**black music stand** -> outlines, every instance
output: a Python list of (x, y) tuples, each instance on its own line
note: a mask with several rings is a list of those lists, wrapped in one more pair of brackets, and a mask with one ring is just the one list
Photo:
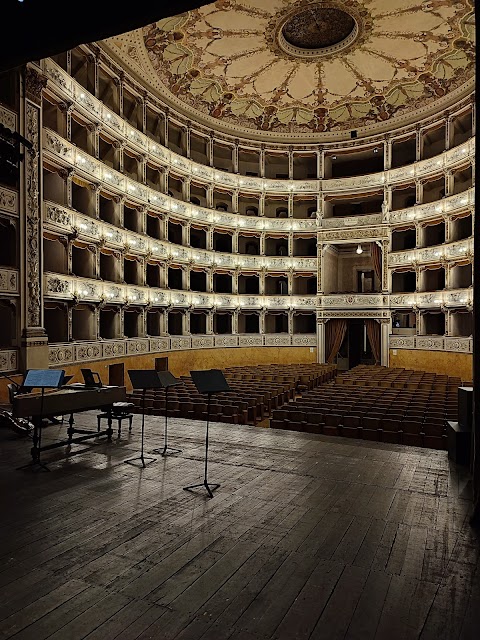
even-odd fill
[(199, 487), (205, 487), (210, 498), (214, 497), (212, 491), (218, 488), (221, 484), (209, 484), (207, 479), (208, 465), (208, 443), (211, 395), (215, 393), (231, 391), (222, 371), (217, 369), (213, 369), (202, 371), (191, 371), (190, 373), (193, 381), (198, 391), (203, 394), (208, 394), (207, 408), (205, 461), (204, 480), (202, 483), (191, 485), (183, 488), (189, 490)]
[[(144, 430), (145, 408), (145, 397), (147, 389), (159, 388), (163, 387), (155, 370), (129, 370), (128, 372), (133, 388), (143, 390), (142, 414), (141, 437), (141, 453), (139, 458), (135, 458), (123, 461), (126, 463), (144, 468), (148, 465), (156, 461), (156, 457), (144, 457)], [(145, 459), (149, 461), (145, 464)], [(137, 464), (139, 460), (141, 464)]]
[(32, 389), (37, 388), (41, 388), (40, 414), (34, 422), (33, 445), (31, 452), (33, 461), (17, 469), (22, 469), (37, 466), (47, 471), (50, 471), (46, 465), (40, 461), (41, 440), (44, 400), (44, 393), (46, 388), (58, 389), (63, 385), (65, 374), (65, 370), (28, 370), (25, 376), (22, 386)]
[(168, 418), (167, 414), (168, 408), (168, 391), (170, 387), (180, 384), (180, 381), (173, 376), (169, 371), (156, 371), (158, 377), (163, 388), (165, 388), (165, 416), (164, 439), (164, 445), (163, 449), (159, 448), (153, 450), (152, 453), (158, 453), (164, 456), (182, 452), (182, 449), (169, 448), (167, 445), (167, 422)]

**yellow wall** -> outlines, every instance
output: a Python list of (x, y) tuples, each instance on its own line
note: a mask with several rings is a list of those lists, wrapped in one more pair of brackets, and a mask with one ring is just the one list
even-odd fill
[[(310, 353), (310, 347), (250, 347), (246, 348), (219, 348), (166, 352), (91, 362), (60, 367), (66, 370), (67, 375), (74, 375), (72, 382), (84, 382), (80, 370), (82, 368), (89, 368), (99, 373), (104, 383), (108, 383), (108, 365), (125, 362), (125, 381), (128, 389), (131, 388), (127, 373), (127, 369), (153, 369), (156, 357), (168, 357), (168, 367), (174, 376), (188, 375), (191, 370), (198, 370), (214, 368), (224, 368), (228, 366), (264, 364), (276, 363), (281, 364), (304, 363), (316, 363), (316, 347)], [(7, 387), (8, 381), (0, 378), (0, 402), (6, 402), (8, 398)], [(10, 376), (20, 382), (23, 376)]]
[(408, 369), (419, 370), (460, 377), (464, 381), (471, 381), (473, 377), (473, 355), (441, 351), (412, 350), (402, 349), (396, 349), (396, 356), (391, 349), (389, 367), (399, 367)]

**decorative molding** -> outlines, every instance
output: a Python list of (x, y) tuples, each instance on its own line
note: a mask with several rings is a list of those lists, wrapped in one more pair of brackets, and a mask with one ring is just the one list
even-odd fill
[[(25, 199), (26, 233), (26, 267), (25, 271), (27, 299), (26, 304), (26, 323), (28, 327), (40, 327), (42, 302), (41, 297), (41, 275), (40, 271), (41, 259), (41, 233), (39, 168), (40, 138), (39, 124), (40, 118), (40, 110), (38, 104), (33, 104), (27, 100), (25, 108), (26, 112), (25, 116), (26, 130), (25, 137), (33, 144), (33, 150), (26, 153), (24, 162), (25, 170), (26, 195)], [(43, 82), (36, 71), (27, 66), (26, 73), (26, 80), (27, 90), (41, 93)]]
[(324, 229), (365, 226), (374, 226), (381, 225), (383, 221), (382, 214), (371, 214), (369, 215), (361, 215), (354, 217), (332, 218), (323, 218), (321, 221), (321, 225)]
[(249, 334), (247, 335), (238, 335), (238, 345), (241, 347), (252, 347), (263, 346), (264, 342), (264, 336), (260, 335)]
[(446, 260), (453, 262), (457, 260), (465, 259), (469, 257), (473, 259), (473, 237), (454, 242), (421, 249), (414, 249), (400, 252), (390, 253), (388, 257), (388, 267), (393, 268), (398, 266), (434, 263), (440, 262)]
[(0, 104), (0, 124), (9, 129), (13, 132), (17, 132), (17, 114), (14, 112), (8, 109), (4, 106)]
[(19, 274), (18, 270), (11, 269), (5, 268), (0, 268), (0, 293), (7, 293), (11, 295), (19, 295)]
[(13, 215), (18, 215), (19, 207), (19, 196), (18, 192), (7, 188), (0, 185), (0, 210)]
[(473, 339), (469, 337), (433, 336), (408, 336), (390, 335), (389, 340), (389, 349), (404, 349), (432, 351), (444, 351), (460, 353), (473, 353)]
[(288, 334), (280, 334), (276, 335), (268, 334), (264, 334), (264, 342), (265, 346), (290, 346), (292, 343), (292, 337)]
[(389, 340), (389, 349), (415, 349), (415, 336), (408, 336), (390, 335)]
[(25, 69), (25, 76), (24, 80), (25, 84), (25, 92), (27, 99), (39, 106), (42, 104), (42, 91), (47, 85), (48, 77), (32, 67), (28, 66)]
[(8, 350), (0, 350), (0, 372), (4, 372), (17, 371), (19, 364), (18, 358), (18, 354), (17, 350), (10, 349)]
[(369, 308), (376, 307), (380, 308), (389, 306), (389, 296), (382, 294), (374, 294), (326, 294), (319, 297), (319, 303), (321, 307), (336, 308), (353, 308)]
[[(286, 346), (307, 347), (316, 346), (316, 335), (263, 334), (211, 335), (180, 336), (140, 338), (90, 341), (80, 342), (49, 344), (49, 362), (51, 367), (56, 366), (129, 356), (163, 353), (174, 351), (197, 349), (274, 346)], [(2, 364), (2, 354), (15, 354), (15, 366), (8, 370), (16, 369), (16, 351), (0, 351), (0, 371)]]

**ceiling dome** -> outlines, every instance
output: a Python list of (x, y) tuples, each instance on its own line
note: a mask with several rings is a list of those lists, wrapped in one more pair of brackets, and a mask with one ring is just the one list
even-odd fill
[(294, 12), (286, 21), (282, 27), (281, 33), (286, 42), (294, 47), (311, 51), (325, 49), (341, 42), (351, 34), (355, 27), (355, 21), (348, 13), (337, 8), (313, 5), (307, 9), (303, 8)]
[(105, 41), (104, 46), (132, 73), (143, 80), (151, 90), (176, 110), (207, 126), (237, 136), (284, 141), (287, 133), (290, 139), (325, 140), (357, 129), (361, 133), (374, 133), (412, 122), (452, 103), (472, 91), (474, 79), (474, 17), (473, 0), (357, 0), (322, 2), (307, 0), (219, 0), (214, 3)]

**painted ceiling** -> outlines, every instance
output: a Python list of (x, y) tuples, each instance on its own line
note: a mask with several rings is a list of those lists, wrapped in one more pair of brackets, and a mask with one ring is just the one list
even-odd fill
[(345, 131), (403, 120), (472, 84), (474, 73), (474, 0), (356, 0), (324, 2), (313, 0), (217, 0), (217, 2), (104, 41), (106, 48), (164, 99), (200, 121), (214, 127), (215, 121), (234, 134), (251, 131), (295, 135)]

